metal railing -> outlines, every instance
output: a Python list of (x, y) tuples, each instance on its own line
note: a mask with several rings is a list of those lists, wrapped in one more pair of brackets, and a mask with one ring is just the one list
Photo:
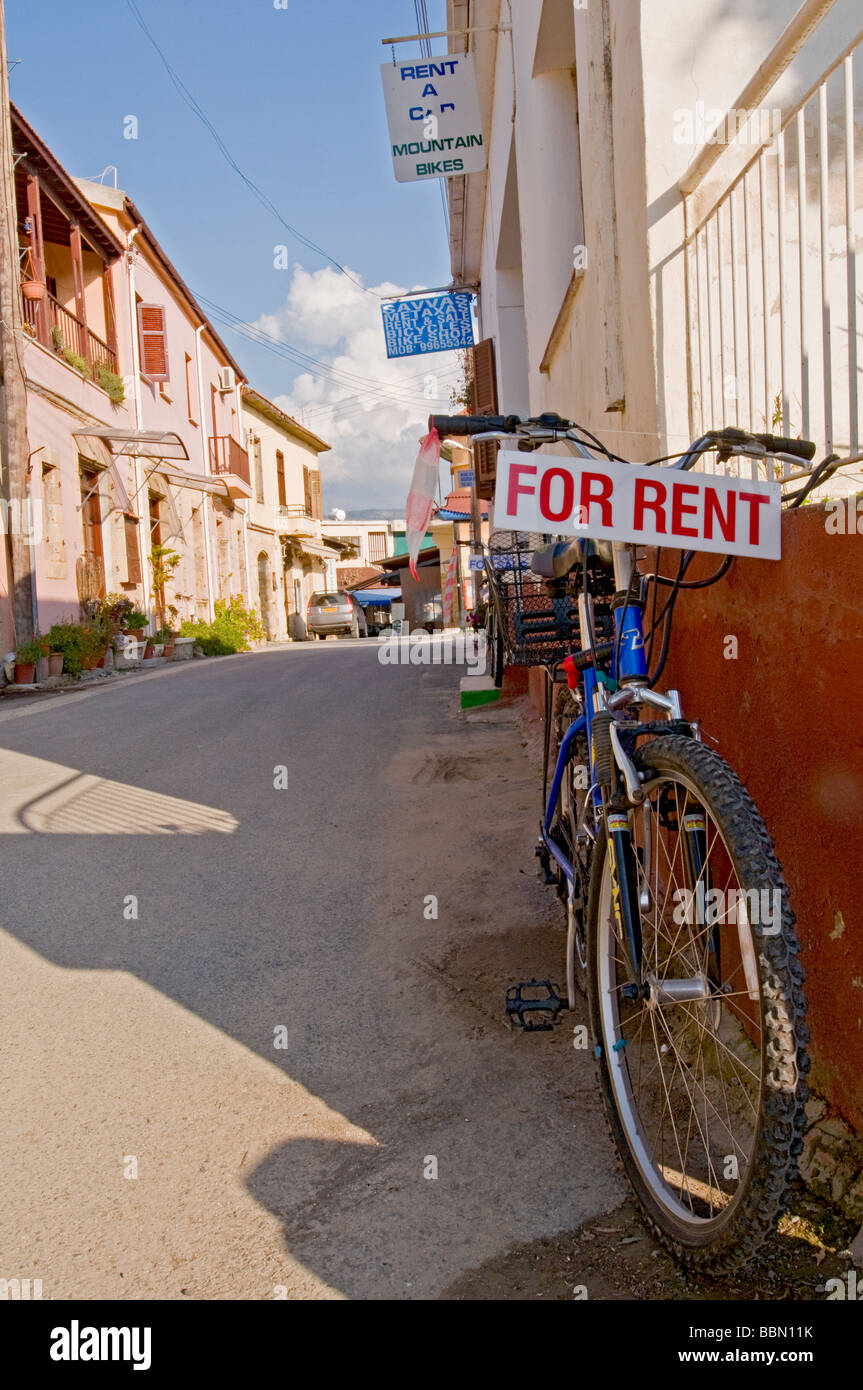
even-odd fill
[(863, 117), (859, 34), (794, 108), (782, 112), (769, 134), (711, 209), (686, 231), (691, 434), (726, 424), (814, 439), (821, 451), (856, 456), (861, 452), (860, 427), (861, 362), (860, 281), (857, 270), (858, 242), (863, 246), (863, 150), (856, 134)]
[(248, 452), (231, 436), (211, 436), (209, 439), (211, 467), (214, 474), (232, 474), (241, 478), (247, 485), (251, 487), (251, 478)]
[[(46, 291), (41, 302), (22, 298), (24, 320), (34, 331), (37, 340), (61, 356), (66, 348), (88, 363), (94, 376), (101, 367), (117, 374), (117, 354), (72, 312), (67, 309), (52, 295)], [(44, 318), (39, 314), (40, 303), (44, 305), (45, 311)]]

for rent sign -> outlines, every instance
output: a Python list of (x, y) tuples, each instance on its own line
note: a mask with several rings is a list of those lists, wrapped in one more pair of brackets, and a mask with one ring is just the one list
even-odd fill
[(775, 483), (603, 461), (579, 461), (504, 451), (498, 455), (494, 524), (505, 529), (594, 538), (779, 560), (781, 552), (781, 488)]

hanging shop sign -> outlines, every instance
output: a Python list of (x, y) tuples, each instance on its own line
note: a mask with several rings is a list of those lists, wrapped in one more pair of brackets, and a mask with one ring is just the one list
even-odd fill
[(395, 177), (400, 182), (481, 172), (487, 166), (473, 55), (453, 55), (418, 62), (385, 63), (381, 66)]
[(472, 347), (474, 342), (471, 293), (458, 291), (440, 296), (420, 298), (408, 298), (386, 302), (381, 306), (388, 359)]

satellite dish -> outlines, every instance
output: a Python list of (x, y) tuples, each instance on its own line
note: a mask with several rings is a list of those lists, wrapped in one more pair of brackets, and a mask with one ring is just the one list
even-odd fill
[(338, 522), (344, 522), (346, 519), (346, 511), (336, 508), (331, 510), (331, 519)]

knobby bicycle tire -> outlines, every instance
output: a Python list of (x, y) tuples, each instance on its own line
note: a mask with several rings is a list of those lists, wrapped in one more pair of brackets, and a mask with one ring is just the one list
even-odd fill
[[(718, 754), (690, 737), (662, 734), (638, 749), (633, 758), (648, 788), (685, 784), (719, 834), (716, 842), (734, 871), (741, 889), (779, 893), (782, 907), (768, 932), (750, 936), (749, 962), (757, 958), (758, 1000), (745, 1015), (753, 994), (723, 986), (735, 999), (723, 1009), (722, 986), (705, 1002), (689, 1009), (699, 1041), (702, 1081), (682, 1064), (668, 1087), (671, 1057), (678, 1068), (678, 1046), (693, 1024), (679, 1026), (672, 1006), (658, 1022), (654, 1004), (653, 1037), (643, 1043), (645, 1023), (635, 1007), (612, 998), (613, 966), (622, 949), (611, 940), (610, 861), (605, 834), (598, 836), (593, 859), (587, 916), (589, 1001), (604, 1106), (612, 1135), (631, 1184), (657, 1238), (683, 1264), (715, 1276), (744, 1264), (772, 1233), (788, 1201), (802, 1142), (808, 1071), (806, 1009), (799, 946), (782, 871), (763, 820), (742, 782)], [(744, 1061), (759, 1055), (761, 1062), (759, 1105), (752, 1105), (752, 1148), (738, 1186), (725, 1207), (714, 1212), (712, 1186), (717, 1164), (711, 1166), (708, 1097), (725, 1095), (725, 1121), (714, 1103), (723, 1130), (732, 1135), (731, 1113), (747, 1116), (738, 1094), (753, 1084), (743, 1075)], [(611, 1020), (631, 1007), (640, 1027), (639, 1046), (655, 1052), (658, 1079), (638, 1077), (639, 1106), (648, 1088), (660, 1094), (677, 1141), (677, 1156), (664, 1135), (665, 1114), (651, 1130), (632, 1101), (639, 1054), (624, 1041), (626, 1023), (613, 1046)], [(693, 1102), (696, 1126), (707, 1128), (692, 1146), (702, 1152), (709, 1176), (710, 1207), (696, 1186), (670, 1186), (666, 1151), (685, 1175), (692, 1124), (682, 1153), (676, 1127), (677, 1095)], [(670, 873), (659, 861), (661, 794), (657, 793), (658, 810), (643, 813), (655, 826), (657, 872), (652, 886), (652, 847), (638, 869), (644, 900), (653, 897), (655, 943), (674, 930), (666, 927)], [(676, 953), (688, 960), (700, 952), (684, 935)], [(741, 962), (744, 956), (745, 932), (737, 925)], [(674, 829), (674, 813), (666, 800), (665, 822)], [(720, 935), (705, 926), (703, 946)], [(699, 1120), (694, 1101), (701, 1104), (703, 1090), (705, 1119)], [(712, 1070), (708, 1063), (711, 1036), (716, 1060)], [(756, 1012), (760, 1026), (757, 1049), (753, 1037)], [(737, 1086), (725, 1088), (724, 1068)], [(652, 1167), (644, 1159), (653, 1144)], [(664, 1030), (668, 1040), (655, 1047)], [(734, 943), (729, 921), (726, 939)], [(666, 947), (671, 962), (676, 952)]]

